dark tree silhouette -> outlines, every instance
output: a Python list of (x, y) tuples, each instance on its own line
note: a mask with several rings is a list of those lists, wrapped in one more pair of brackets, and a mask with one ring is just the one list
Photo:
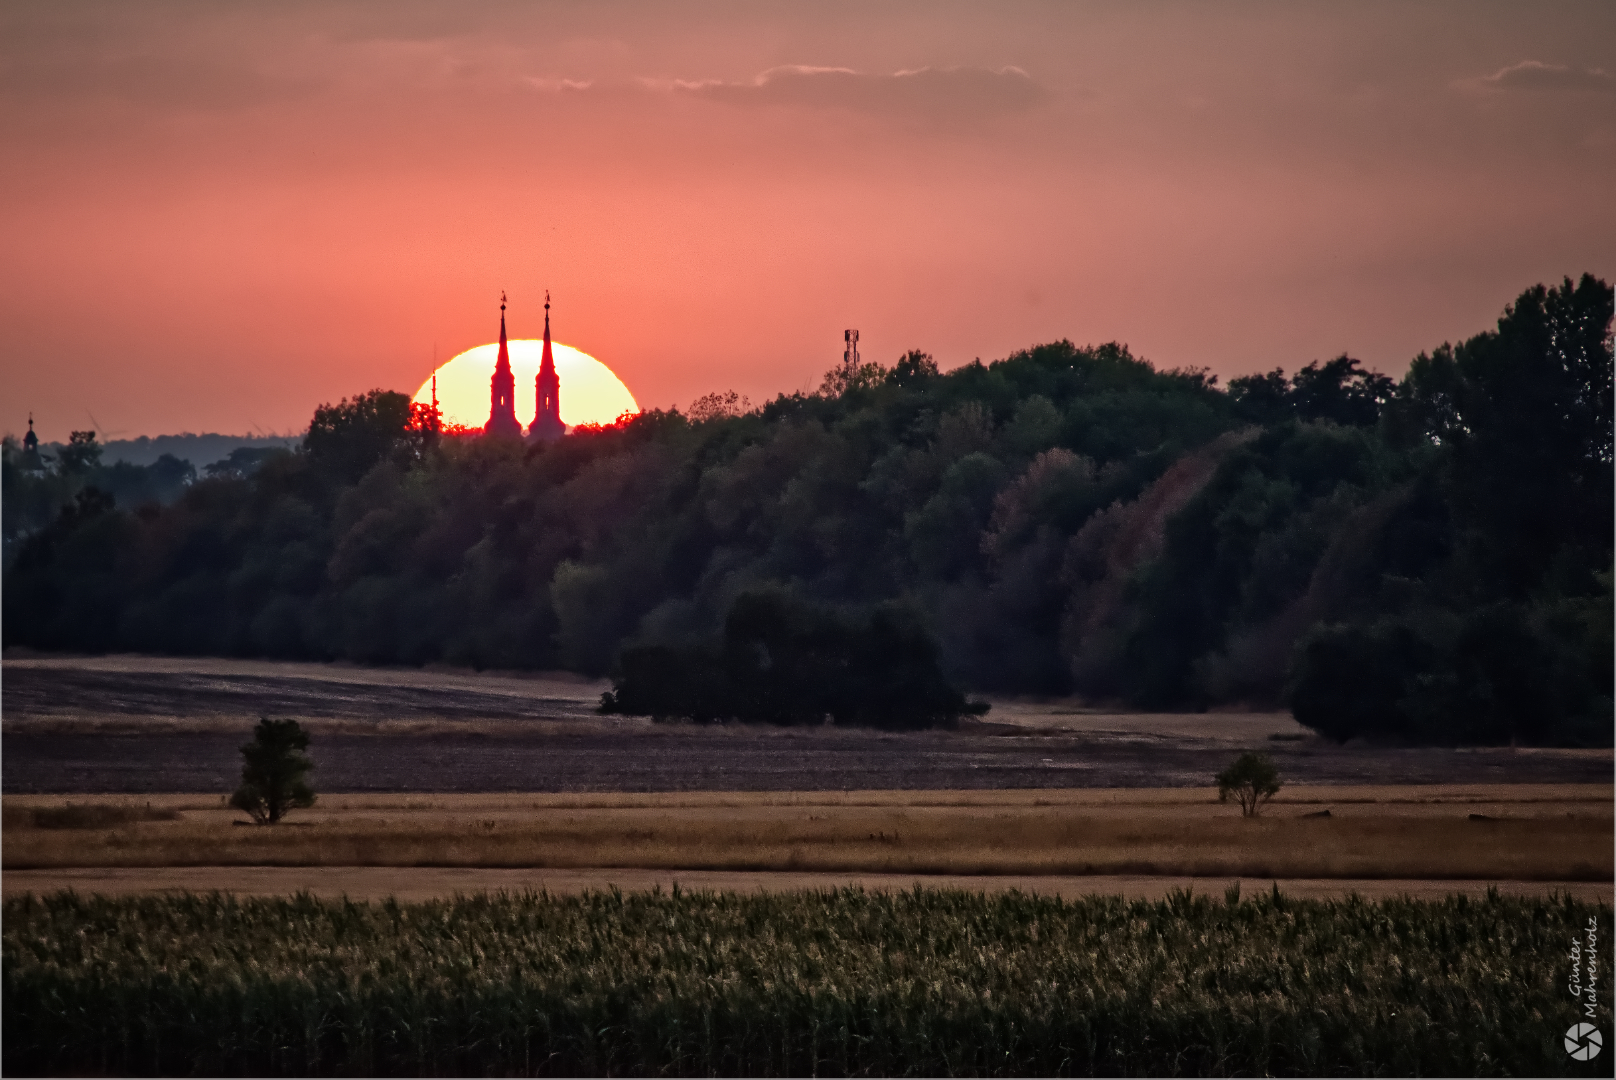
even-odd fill
[(98, 444), (95, 431), (71, 431), (68, 445), (62, 448), (59, 455), (60, 466), (66, 473), (82, 475), (89, 473), (99, 466), (103, 448)]
[(1259, 423), (1273, 423), (1284, 419), (1325, 420), (1344, 425), (1371, 426), (1377, 422), (1383, 409), (1394, 397), (1398, 385), (1387, 376), (1363, 370), (1358, 361), (1344, 354), (1323, 364), (1315, 361), (1303, 367), (1288, 381), (1282, 369), (1230, 379), (1229, 395), (1244, 416)]
[(1260, 423), (1270, 423), (1288, 416), (1290, 384), (1282, 369), (1276, 368), (1270, 372), (1236, 377), (1229, 381), (1229, 396), (1245, 418)]
[(375, 389), (336, 404), (317, 407), (303, 446), (319, 469), (351, 484), (382, 459), (393, 456), (415, 458), (439, 436), (442, 418), (428, 406), (413, 405), (407, 394)]
[(898, 386), (914, 386), (940, 375), (938, 366), (931, 355), (919, 350), (911, 350), (901, 357), (887, 375), (888, 381)]
[(276, 824), (291, 809), (313, 806), (316, 797), (304, 778), (314, 765), (304, 752), (309, 744), (309, 737), (295, 720), (271, 720), (263, 717), (255, 728), (253, 741), (240, 747), (244, 760), (241, 785), (232, 796), (231, 806), (250, 814), (256, 824)]
[(268, 460), (291, 452), (281, 447), (237, 447), (225, 458), (206, 466), (203, 471), (209, 478), (246, 479), (252, 475)]

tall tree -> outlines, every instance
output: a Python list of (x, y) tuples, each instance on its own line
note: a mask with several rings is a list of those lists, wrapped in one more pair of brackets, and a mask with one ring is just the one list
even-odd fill
[(1608, 556), (1612, 516), (1612, 344), (1613, 288), (1585, 273), (1579, 283), (1528, 289), (1499, 318), (1497, 328), (1415, 361), (1404, 389), (1412, 422), (1429, 440), (1450, 446), (1455, 505), (1470, 530), (1468, 550), (1477, 563), (1477, 573), (1504, 583), (1508, 594), (1519, 597), (1535, 586), (1557, 555), (1578, 548), (1589, 571), (1603, 569)]

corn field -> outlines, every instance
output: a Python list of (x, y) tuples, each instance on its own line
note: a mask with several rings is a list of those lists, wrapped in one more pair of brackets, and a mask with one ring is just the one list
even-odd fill
[[(1570, 1070), (1561, 1035), (1579, 1016), (1566, 990), (1569, 942), (1597, 920), (1601, 971), (1608, 971), (1611, 907), (1561, 899), (1452, 898), (1442, 901), (1297, 901), (1272, 892), (1247, 899), (1180, 894), (1159, 902), (919, 890), (893, 894), (848, 890), (756, 895), (682, 893), (476, 896), (416, 905), (195, 895), (114, 899), (60, 895), (6, 900), (3, 929), (3, 1066), (5, 1074), (447, 1074), (1046, 1075), (1067, 1074), (1554, 1075)], [(1609, 996), (1601, 986), (1598, 1026), (1610, 1034)]]

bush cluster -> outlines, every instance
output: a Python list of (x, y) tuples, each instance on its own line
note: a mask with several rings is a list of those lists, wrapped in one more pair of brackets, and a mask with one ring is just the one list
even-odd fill
[(737, 720), (792, 725), (831, 723), (898, 729), (950, 726), (962, 716), (986, 713), (986, 703), (971, 703), (947, 682), (937, 663), (936, 649), (923, 628), (903, 610), (883, 606), (865, 618), (844, 618), (777, 591), (740, 595), (726, 619), (722, 647), (637, 645), (623, 650), (614, 690), (604, 694), (601, 712), (686, 718), (702, 722)]

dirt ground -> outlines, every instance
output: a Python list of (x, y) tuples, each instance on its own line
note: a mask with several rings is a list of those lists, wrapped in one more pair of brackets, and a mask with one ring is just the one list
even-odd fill
[[(1610, 898), (1613, 815), (1611, 750), (1442, 749), (1327, 744), (1281, 713), (1138, 714), (1089, 709), (1071, 701), (997, 700), (987, 718), (952, 731), (894, 734), (860, 730), (701, 727), (595, 715), (603, 683), (568, 676), (178, 658), (7, 656), (0, 668), (0, 785), (4, 791), (3, 892), (215, 890), (421, 899), (482, 890), (625, 888), (789, 889), (857, 884), (876, 889), (926, 885), (1157, 897), (1179, 887), (1220, 894), (1231, 883), (1310, 896), (1476, 893), (1495, 883), (1505, 891)], [(222, 800), (239, 778), (239, 747), (260, 715), (297, 717), (311, 732), (320, 804), (271, 831), (237, 827)], [(1244, 822), (1209, 789), (1214, 774), (1248, 746), (1271, 753), (1287, 785), (1260, 822)], [(36, 808), (88, 802), (148, 805), (170, 818), (91, 829), (43, 829), (28, 822)]]
[(276, 897), (306, 892), (325, 899), (419, 902), (480, 893), (539, 891), (564, 895), (617, 888), (625, 892), (682, 889), (689, 891), (780, 892), (847, 887), (888, 891), (924, 887), (991, 893), (1013, 891), (1071, 899), (1091, 895), (1117, 895), (1131, 899), (1158, 900), (1179, 889), (1220, 898), (1236, 884), (1246, 897), (1276, 887), (1292, 897), (1329, 899), (1346, 897), (1438, 899), (1455, 894), (1481, 896), (1491, 887), (1511, 897), (1569, 895), (1583, 901), (1613, 903), (1609, 884), (1582, 882), (1511, 882), (1405, 879), (1286, 879), (1202, 878), (1134, 875), (1078, 876), (935, 875), (674, 871), (634, 869), (540, 869), (337, 867), (197, 867), (193, 868), (95, 868), (51, 871), (9, 871), (0, 877), (0, 891), (6, 898), (71, 890), (80, 894), (125, 895), (218, 891), (243, 896)]
[(239, 777), (239, 747), (259, 716), (295, 716), (312, 731), (316, 789), (327, 792), (378, 793), (965, 790), (1203, 787), (1244, 747), (1270, 752), (1286, 781), (1305, 784), (1610, 783), (1611, 750), (1447, 749), (1336, 745), (1314, 738), (1284, 713), (1133, 714), (1087, 709), (1072, 701), (997, 700), (986, 718), (953, 731), (891, 734), (860, 730), (700, 727), (594, 715), (604, 684), (570, 676), (184, 658), (24, 656), (8, 652), (0, 669), (1, 787), (7, 794), (227, 792)]

